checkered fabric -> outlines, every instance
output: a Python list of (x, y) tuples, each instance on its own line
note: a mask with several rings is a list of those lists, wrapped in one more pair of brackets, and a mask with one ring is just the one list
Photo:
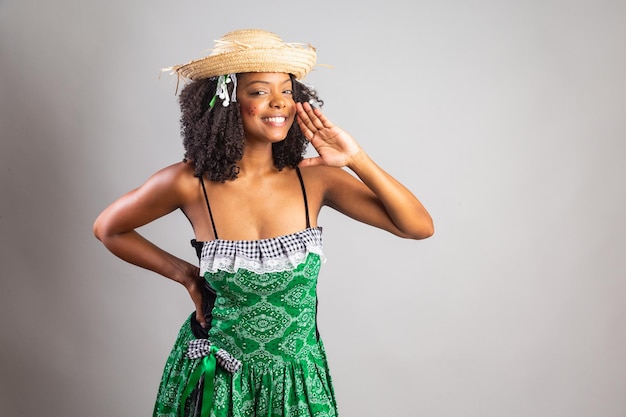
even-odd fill
[(292, 234), (268, 239), (232, 241), (219, 239), (205, 242), (202, 250), (200, 266), (202, 277), (207, 272), (216, 272), (220, 270), (234, 272), (239, 269), (246, 269), (256, 273), (275, 272), (293, 269), (306, 260), (308, 253), (315, 253), (324, 259), (322, 249), (322, 231), (321, 227), (307, 229)]
[[(210, 354), (211, 345), (209, 339), (197, 339), (189, 341), (188, 349), (186, 357), (190, 359), (199, 359)], [(223, 349), (219, 349), (218, 353), (215, 353), (216, 361), (221, 367), (231, 373), (237, 372), (243, 364)]]

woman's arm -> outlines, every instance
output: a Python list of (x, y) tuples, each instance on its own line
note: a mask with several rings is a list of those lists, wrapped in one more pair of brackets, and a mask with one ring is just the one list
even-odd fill
[(378, 166), (358, 145), (350, 135), (330, 122), (319, 109), (313, 109), (308, 103), (302, 104), (298, 103), (298, 122), (304, 134), (319, 153), (318, 157), (305, 159), (301, 165), (306, 166), (324, 165), (337, 168), (348, 167), (359, 177), (360, 181), (341, 169), (328, 169), (320, 170), (320, 175), (325, 185), (325, 198), (326, 204), (355, 219), (380, 228), (405, 238), (422, 239), (429, 237), (434, 233), (434, 226), (430, 215), (415, 195), (393, 177)]
[(189, 169), (183, 162), (166, 168), (154, 174), (144, 184), (121, 197), (105, 209), (98, 217), (93, 226), (94, 235), (105, 245), (107, 249), (120, 258), (130, 263), (155, 272), (182, 284), (189, 292), (196, 307), (196, 317), (200, 323), (204, 324), (204, 317), (202, 313), (202, 284), (197, 267), (159, 248), (139, 234), (136, 229), (169, 213), (182, 206), (189, 191), (189, 181), (185, 181)]

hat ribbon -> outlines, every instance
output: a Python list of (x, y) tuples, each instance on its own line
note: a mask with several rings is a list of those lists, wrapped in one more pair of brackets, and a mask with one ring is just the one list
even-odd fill
[[(216, 92), (209, 104), (210, 109), (214, 107), (217, 97), (221, 98), (223, 107), (228, 107), (231, 101), (236, 103), (236, 97), (237, 79), (236, 74), (227, 74), (225, 75), (219, 75), (217, 85)], [(232, 97), (229, 97), (227, 85), (232, 79), (233, 85), (233, 92)]]

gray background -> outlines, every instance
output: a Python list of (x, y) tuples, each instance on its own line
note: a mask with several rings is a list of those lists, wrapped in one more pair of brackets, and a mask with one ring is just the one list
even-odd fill
[[(286, 41), (309, 42), (318, 48), (320, 66), (307, 79), (326, 101), (326, 116), (353, 134), (374, 159), (413, 190), (433, 214), (437, 234), (425, 241), (405, 241), (345, 218), (327, 208), (321, 216), (328, 259), (320, 279), (320, 329), (325, 340), (342, 416), (619, 417), (626, 415), (625, 191), (626, 87), (626, 3), (617, 0), (531, 1), (494, 0), (258, 2), (26, 0), (0, 0), (0, 274), (0, 416), (149, 416), (163, 365), (180, 325), (193, 307), (185, 291), (175, 283), (115, 259), (91, 236), (91, 224), (99, 212), (119, 195), (141, 184), (151, 173), (182, 158), (174, 78), (159, 75), (160, 68), (200, 57), (224, 32), (253, 26), (275, 31)], [(192, 230), (179, 212), (141, 230), (167, 250), (193, 262)]]

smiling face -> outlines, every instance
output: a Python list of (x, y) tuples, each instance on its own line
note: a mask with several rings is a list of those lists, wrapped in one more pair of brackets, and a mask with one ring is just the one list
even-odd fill
[(255, 141), (276, 143), (284, 139), (294, 121), (296, 109), (292, 91), (293, 86), (289, 75), (282, 73), (245, 73), (237, 75), (237, 99), (239, 103), (245, 136), (248, 143)]

